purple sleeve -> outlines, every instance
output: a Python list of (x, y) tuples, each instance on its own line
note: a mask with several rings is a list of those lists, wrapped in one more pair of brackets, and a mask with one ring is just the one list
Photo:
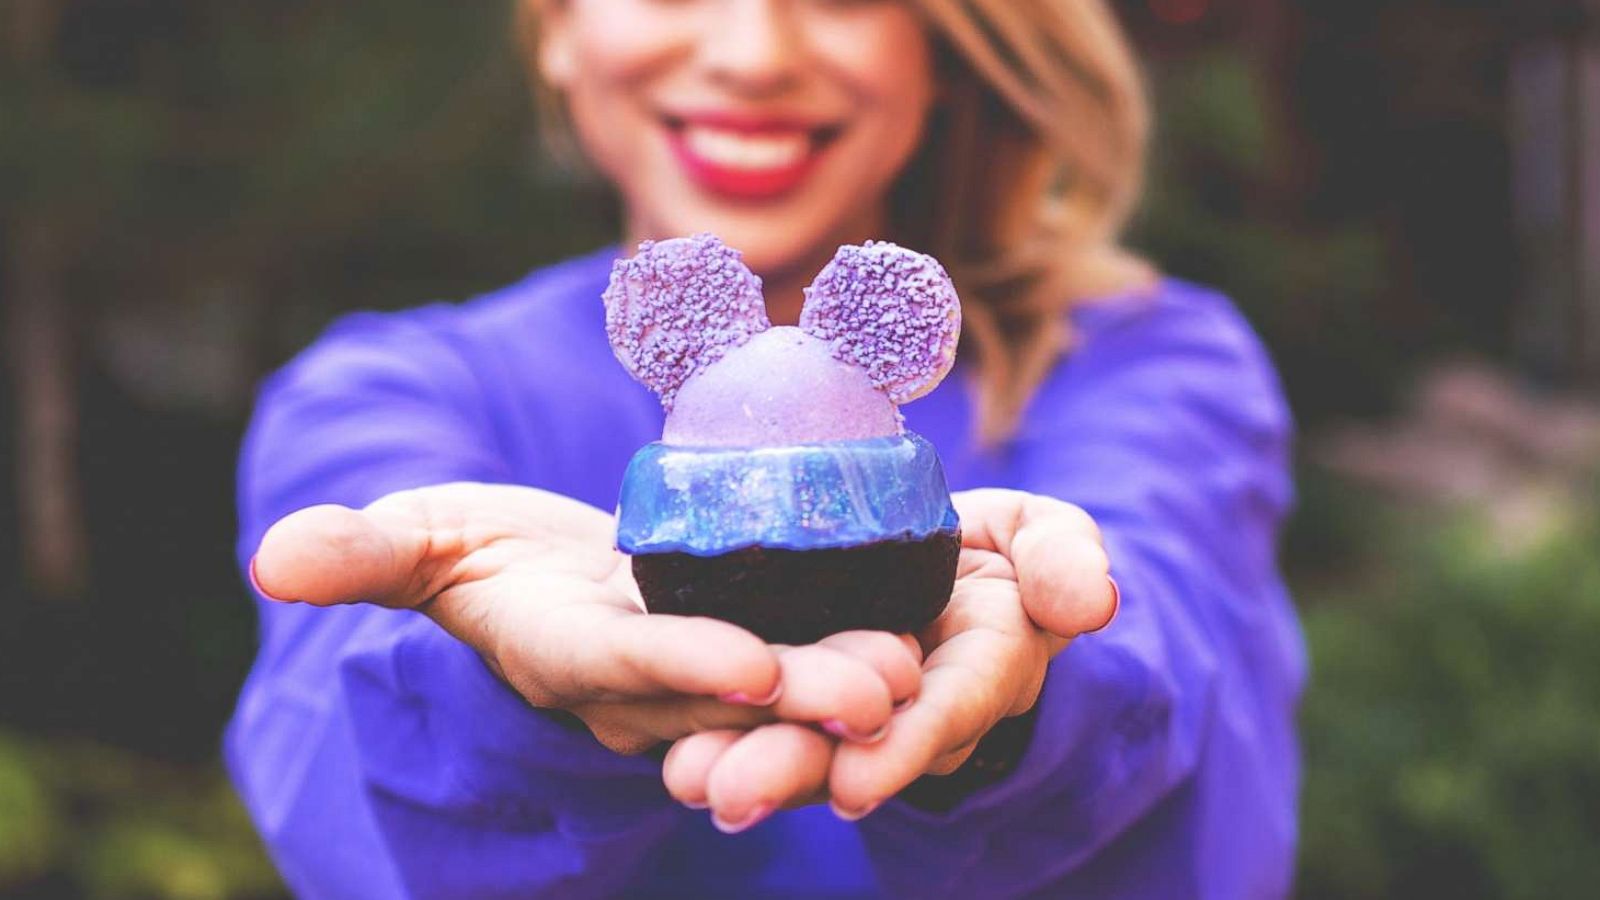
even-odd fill
[[(261, 648), (227, 737), (228, 764), (290, 887), (302, 896), (583, 896), (609, 893), (630, 877), (680, 815), (662, 790), (655, 761), (612, 755), (584, 732), (530, 707), (492, 675), (476, 654), (417, 613), (372, 607), (310, 608), (259, 601)], [(397, 316), (362, 315), (348, 319), (264, 386), (245, 442), (240, 471), (240, 563), (245, 565), (268, 526), (286, 513), (321, 502), (360, 507), (392, 491), (447, 481), (508, 481), (473, 374), (427, 321), (445, 311), (433, 309)]]
[[(1288, 462), (1291, 423), (1270, 365), (1247, 326), (1220, 297), (1186, 294), (1085, 312), (1085, 343), (1045, 384), (1009, 453), (1009, 486), (1065, 499), (1087, 509), (1099, 522), (1123, 597), (1119, 616), (1106, 631), (1078, 639), (1051, 663), (1032, 739), (1015, 770), (944, 812), (930, 812), (896, 801), (861, 824), (880, 876), (892, 894), (911, 896), (1004, 896), (1094, 884), (1094, 860), (1103, 856), (1112, 871), (1149, 870), (1135, 896), (1280, 896), (1287, 892), (1293, 853), (1297, 757), (1291, 721), (1304, 665), (1300, 636), (1274, 561), (1277, 531), (1292, 498)], [(1128, 888), (1094, 888), (1108, 897)]]

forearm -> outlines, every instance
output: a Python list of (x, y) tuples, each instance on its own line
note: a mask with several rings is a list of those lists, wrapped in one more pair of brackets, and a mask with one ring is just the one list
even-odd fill
[[(254, 671), (228, 739), (230, 764), (270, 847), (292, 885), (310, 895), (336, 894), (354, 879), (394, 885), (398, 895), (521, 896), (549, 891), (563, 895), (604, 895), (638, 863), (682, 814), (665, 797), (654, 760), (612, 755), (586, 734), (529, 707), (497, 680), (474, 654), (420, 615), (367, 607), (311, 610), (303, 623), (279, 622), (309, 654), (276, 654)], [(359, 895), (388, 895), (368, 888)]]
[(1214, 648), (1182, 606), (1204, 602), (1205, 587), (1148, 571), (1144, 576), (1118, 574), (1124, 594), (1118, 621), (1106, 633), (1081, 638), (1054, 660), (1032, 717), (1007, 720), (986, 741), (999, 740), (999, 763), (989, 772), (961, 770), (944, 793), (932, 795), (925, 781), (861, 823), (863, 834), (883, 882), (896, 896), (1013, 896), (1022, 882), (1045, 886), (1069, 875), (1195, 776), (1202, 759), (1218, 683), (1218, 665)]
[[(1196, 896), (1210, 866), (1279, 874), (1289, 858), (1280, 813), (1293, 805), (1292, 715), (1303, 663), (1292, 616), (1274, 560), (1276, 535), (1289, 501), (1288, 417), (1266, 361), (1236, 316), (1216, 302), (1187, 299), (1166, 309), (1129, 308), (1104, 313), (1108, 323), (1041, 389), (1033, 416), (1008, 450), (1008, 486), (1078, 504), (1096, 520), (1123, 600), (1117, 621), (1103, 632), (1076, 639), (1051, 663), (1033, 729), (1015, 766), (988, 785), (971, 783), (971, 792), (922, 809), (898, 801), (863, 822), (863, 833), (890, 891), (935, 896), (1006, 896), (1066, 888), (1103, 850), (1134, 829), (1169, 828), (1167, 892)], [(1219, 840), (1199, 819), (1229, 807), (1257, 814), (1251, 830), (1274, 832), (1252, 859), (1219, 853), (1212, 860), (1173, 855), (1190, 842)], [(1187, 808), (1209, 789), (1203, 813)], [(1147, 833), (1139, 846), (1159, 846)]]
[[(523, 896), (545, 892), (566, 896), (604, 893), (650, 849), (675, 816), (650, 760), (623, 758), (529, 705), (497, 679), (477, 654), (421, 614), (362, 605), (327, 608), (261, 601), (262, 645), (228, 737), (230, 765), (256, 821), (291, 885), (308, 896)], [(476, 383), (448, 347), (426, 332), (377, 317), (359, 317), (344, 324), (265, 385), (243, 451), (240, 472), (239, 564), (246, 567), (270, 525), (298, 509), (329, 502), (359, 509), (392, 492), (452, 481), (505, 482), (505, 466), (473, 405)]]

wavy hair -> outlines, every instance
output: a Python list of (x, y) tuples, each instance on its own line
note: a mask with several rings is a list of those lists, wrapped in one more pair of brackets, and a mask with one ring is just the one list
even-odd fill
[[(1120, 236), (1141, 191), (1151, 117), (1137, 60), (1105, 0), (913, 0), (936, 38), (941, 93), (922, 145), (891, 188), (889, 217), (895, 241), (932, 254), (946, 264), (963, 297), (964, 342), (976, 367), (979, 437), (992, 445), (1012, 435), (1035, 390), (1072, 341), (1066, 313), (1076, 302), (1146, 284), (1154, 270), (1120, 245)], [(536, 54), (539, 11), (546, 0), (520, 0), (518, 24), (545, 124), (559, 138), (571, 139), (561, 98), (539, 79)]]

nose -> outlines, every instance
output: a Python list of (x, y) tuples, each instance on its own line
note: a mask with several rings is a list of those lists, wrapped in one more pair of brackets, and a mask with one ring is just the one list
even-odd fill
[(803, 37), (793, 0), (724, 0), (703, 35), (700, 51), (702, 61), (712, 78), (735, 92), (760, 95), (780, 92), (794, 83), (800, 71)]

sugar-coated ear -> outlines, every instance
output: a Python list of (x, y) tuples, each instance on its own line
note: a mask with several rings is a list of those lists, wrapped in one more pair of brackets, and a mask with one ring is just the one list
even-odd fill
[(828, 342), (836, 359), (864, 368), (875, 385), (900, 405), (928, 393), (941, 381), (953, 364), (961, 323), (960, 303), (951, 279), (937, 260), (888, 242), (868, 241), (864, 246), (844, 245), (807, 289), (799, 327)]
[(635, 378), (658, 393), (669, 411), (678, 389), (688, 378), (769, 327), (759, 278), (746, 267), (739, 253), (710, 234), (642, 243), (634, 257), (615, 262), (604, 296), (607, 332), (616, 356)]

